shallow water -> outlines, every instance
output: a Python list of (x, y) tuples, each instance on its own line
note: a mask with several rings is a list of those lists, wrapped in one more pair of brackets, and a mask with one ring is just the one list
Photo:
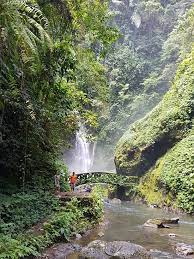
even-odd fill
[[(90, 242), (94, 240), (99, 239), (107, 241), (111, 241), (118, 240), (129, 241), (141, 245), (152, 252), (154, 258), (182, 258), (175, 255), (173, 248), (173, 244), (179, 243), (194, 244), (194, 217), (186, 215), (178, 215), (174, 213), (155, 208), (150, 208), (144, 205), (140, 204), (135, 204), (127, 202), (123, 202), (122, 204), (114, 204), (105, 203), (105, 221), (110, 222), (106, 225), (93, 230), (90, 234), (78, 241), (78, 243), (82, 245), (86, 245)], [(170, 228), (158, 229), (146, 227), (143, 227), (143, 225), (148, 219), (153, 218), (160, 218), (162, 217), (171, 218), (176, 217), (180, 218), (179, 224), (174, 225)], [(78, 259), (78, 254), (76, 253), (66, 258), (70, 259)], [(98, 235), (99, 231), (104, 233), (104, 236), (100, 238)], [(176, 237), (169, 237), (168, 233), (172, 233), (176, 234)]]

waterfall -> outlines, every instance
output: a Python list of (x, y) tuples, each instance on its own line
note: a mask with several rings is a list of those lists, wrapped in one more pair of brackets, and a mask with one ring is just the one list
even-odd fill
[(94, 162), (94, 158), (95, 154), (96, 143), (90, 143), (87, 138), (87, 135), (85, 127), (82, 124), (79, 129), (76, 133), (76, 137), (75, 146), (71, 152), (72, 156), (71, 157), (71, 161), (68, 161), (67, 163), (70, 170), (70, 171), (74, 171), (77, 173), (84, 173), (89, 172), (92, 168)]

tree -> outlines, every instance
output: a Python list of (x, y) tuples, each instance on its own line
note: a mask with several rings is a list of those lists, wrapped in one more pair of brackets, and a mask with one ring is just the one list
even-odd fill
[(107, 24), (109, 19), (107, 2), (102, 3), (97, 0), (93, 1), (93, 5), (88, 1), (46, 1), (42, 0), (20, 1), (1, 1), (0, 34), (1, 71), (0, 75), (1, 99), (1, 124), (2, 128), (1, 143), (1, 154), (0, 165), (3, 177), (8, 178), (8, 182), (12, 180), (20, 187), (25, 187), (29, 181), (32, 187), (35, 178), (47, 178), (52, 181), (52, 175), (56, 173), (57, 169), (55, 162), (60, 156), (63, 149), (71, 145), (71, 140), (78, 126), (77, 110), (89, 126), (95, 128), (98, 109), (94, 102), (106, 102), (106, 79), (104, 75), (105, 71), (99, 59), (104, 55), (108, 45), (113, 42), (118, 33)]

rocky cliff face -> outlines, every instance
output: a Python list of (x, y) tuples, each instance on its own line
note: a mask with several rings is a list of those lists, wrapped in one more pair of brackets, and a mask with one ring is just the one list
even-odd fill
[[(194, 116), (194, 49), (180, 65), (170, 91), (165, 95), (163, 99), (154, 110), (141, 120), (134, 124), (129, 129), (120, 140), (116, 148), (115, 155), (115, 162), (118, 173), (123, 174), (142, 176), (146, 174), (142, 180), (140, 194), (149, 202), (153, 202), (149, 195), (154, 196), (149, 190), (154, 188), (155, 192), (159, 195), (154, 202), (159, 202), (164, 201), (163, 196), (176, 194), (176, 200), (186, 200), (183, 202), (178, 202), (178, 206), (190, 211), (194, 210), (194, 203), (192, 208), (185, 208), (187, 199), (185, 195), (194, 197), (194, 130), (192, 129)], [(182, 190), (186, 194), (180, 194), (180, 185)], [(188, 189), (193, 190), (188, 195)]]

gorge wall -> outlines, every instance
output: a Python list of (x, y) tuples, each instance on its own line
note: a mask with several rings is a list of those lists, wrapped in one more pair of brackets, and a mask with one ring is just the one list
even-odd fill
[(122, 174), (143, 176), (140, 184), (138, 188), (139, 195), (145, 199), (148, 203), (154, 203), (177, 207), (189, 212), (194, 212), (194, 132), (193, 128), (194, 110), (194, 47), (189, 55), (183, 60), (179, 66), (174, 80), (170, 90), (165, 95), (162, 101), (145, 117), (132, 125), (119, 141), (116, 148), (115, 155), (115, 162), (118, 174)]

